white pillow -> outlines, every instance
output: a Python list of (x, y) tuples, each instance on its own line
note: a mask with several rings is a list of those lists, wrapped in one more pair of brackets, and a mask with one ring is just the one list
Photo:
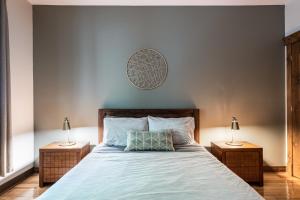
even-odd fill
[(127, 144), (127, 131), (132, 130), (144, 131), (148, 131), (148, 124), (147, 117), (139, 118), (124, 118), (112, 117), (108, 117), (104, 119), (103, 142), (105, 145), (114, 146), (126, 146)]
[(195, 125), (194, 118), (192, 117), (172, 118), (163, 118), (148, 116), (149, 130), (150, 131), (157, 131), (166, 129), (170, 129), (174, 131), (172, 131), (173, 137), (173, 143), (176, 144), (190, 144), (194, 143), (194, 133)]

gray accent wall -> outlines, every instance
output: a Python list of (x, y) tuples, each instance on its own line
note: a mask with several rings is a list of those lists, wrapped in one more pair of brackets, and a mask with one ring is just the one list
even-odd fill
[[(97, 144), (97, 108), (185, 108), (196, 107), (200, 109), (200, 126), (201, 144), (209, 146), (211, 141), (222, 140), (229, 140), (231, 132), (229, 128), (232, 116), (236, 116), (240, 122), (241, 130), (236, 135), (236, 139), (249, 141), (264, 147), (264, 156), (265, 164), (275, 166), (286, 165), (285, 126), (285, 94), (284, 47), (281, 40), (284, 36), (284, 6), (206, 7), (133, 7), (45, 6), (33, 6), (34, 32), (34, 92), (35, 150), (37, 159), (39, 147), (50, 142), (63, 139), (65, 135), (60, 131), (64, 116), (70, 117), (74, 138), (78, 140), (86, 140)], [(140, 90), (132, 86), (127, 79), (126, 72), (127, 61), (132, 54), (141, 48), (152, 48), (162, 52), (168, 63), (168, 75), (164, 85), (153, 90)]]

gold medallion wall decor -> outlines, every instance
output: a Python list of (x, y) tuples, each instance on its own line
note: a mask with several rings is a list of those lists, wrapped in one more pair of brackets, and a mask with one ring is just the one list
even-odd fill
[(142, 49), (133, 54), (130, 58), (127, 65), (127, 75), (130, 82), (136, 87), (140, 89), (150, 90), (158, 87), (165, 81), (167, 74), (167, 63), (165, 59), (161, 53), (155, 50), (151, 49)]

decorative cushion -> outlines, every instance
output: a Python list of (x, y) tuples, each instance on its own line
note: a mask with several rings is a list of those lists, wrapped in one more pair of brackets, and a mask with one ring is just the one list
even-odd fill
[(140, 131), (132, 130), (127, 132), (127, 146), (124, 151), (175, 151), (174, 147), (173, 146), (172, 134), (170, 130), (154, 131), (150, 132), (146, 131)]
[(173, 142), (175, 145), (186, 144), (193, 144), (194, 142), (194, 136), (195, 122), (193, 117), (172, 118), (164, 118), (148, 116), (149, 130), (150, 131), (156, 131), (168, 129), (172, 130), (173, 138)]
[(132, 130), (146, 131), (148, 130), (148, 126), (147, 117), (139, 118), (128, 118), (112, 117), (111, 117), (104, 118), (104, 122), (103, 120), (104, 125), (103, 138), (103, 142), (105, 145), (112, 146), (123, 146), (125, 147), (127, 143), (127, 131)]

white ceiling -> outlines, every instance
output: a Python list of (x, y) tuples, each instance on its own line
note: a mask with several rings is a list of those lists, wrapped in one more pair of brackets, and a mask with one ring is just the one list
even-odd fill
[(207, 6), (211, 5), (215, 6), (220, 5), (284, 5), (287, 0), (28, 0), (31, 4), (38, 5), (94, 5), (111, 6), (115, 6), (119, 5), (124, 6), (133, 6), (160, 5), (165, 6), (170, 5), (181, 6), (188, 5), (192, 6), (203, 5)]

